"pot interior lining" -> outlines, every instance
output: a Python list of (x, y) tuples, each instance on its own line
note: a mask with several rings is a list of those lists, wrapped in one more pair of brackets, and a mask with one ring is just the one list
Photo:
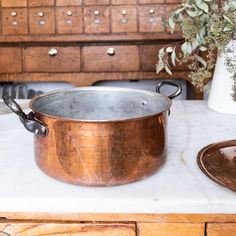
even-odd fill
[(94, 121), (104, 121), (121, 120), (137, 118), (157, 114), (169, 109), (171, 103), (164, 96), (151, 92), (139, 90), (115, 89), (105, 89), (97, 88), (88, 90), (80, 88), (61, 92), (57, 92), (40, 96), (33, 101), (32, 105), (32, 109), (39, 113), (50, 116), (70, 119)]

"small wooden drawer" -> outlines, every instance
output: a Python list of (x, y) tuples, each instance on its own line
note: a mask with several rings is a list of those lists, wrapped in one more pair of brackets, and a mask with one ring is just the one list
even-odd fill
[(120, 46), (114, 45), (116, 46), (85, 46), (82, 53), (83, 55), (83, 70), (86, 72), (106, 72), (135, 71), (139, 71), (140, 67), (139, 56), (139, 50), (138, 46), (133, 46), (135, 45), (129, 46), (130, 45), (124, 46)]
[(84, 23), (85, 33), (108, 33), (110, 30), (110, 21), (109, 16), (110, 18), (110, 12), (109, 7), (103, 6), (93, 6), (91, 7), (85, 7), (84, 10)]
[(28, 0), (28, 4), (30, 7), (43, 6), (43, 7), (48, 6), (54, 6), (54, 0)]
[(147, 6), (140, 6), (139, 9), (139, 27), (140, 27), (139, 31), (142, 32), (161, 32), (165, 31), (165, 27), (163, 22), (163, 18), (165, 13), (165, 9), (164, 5), (149, 5)]
[(128, 4), (136, 4), (137, 2), (137, 0), (111, 0), (111, 2), (113, 5)]
[(23, 70), (26, 72), (79, 72), (80, 70), (80, 48), (78, 47), (65, 47), (59, 46), (61, 47), (29, 47), (24, 49), (23, 52)]
[(0, 3), (1, 1), (1, 6), (4, 7), (26, 7), (27, 5), (27, 0), (10, 0), (12, 1), (6, 0), (1, 0)]
[(56, 0), (56, 5), (59, 6), (78, 6), (82, 5), (82, 0)]
[[(141, 66), (142, 70), (147, 71), (155, 71), (156, 65), (158, 61), (158, 53), (161, 48), (167, 46), (164, 44), (160, 44), (158, 45), (145, 45), (141, 46)], [(171, 70), (176, 71), (183, 71), (189, 70), (187, 66), (187, 65), (180, 64), (176, 62), (176, 66), (173, 66), (171, 62), (171, 60), (169, 63), (171, 67)], [(180, 48), (177, 48), (176, 51), (177, 56), (180, 51)]]
[(2, 31), (4, 35), (23, 35), (28, 33), (27, 20), (27, 9), (25, 8), (5, 8), (3, 9), (2, 10)]
[(204, 223), (200, 224), (188, 223), (139, 223), (138, 226), (139, 236), (205, 236), (204, 231), (205, 227)]
[(21, 48), (13, 47), (0, 47), (0, 73), (19, 73), (22, 71), (21, 60)]
[(137, 32), (137, 13), (136, 6), (128, 5), (123, 5), (119, 6), (116, 6), (112, 7), (112, 32)]
[(215, 224), (207, 224), (207, 236), (236, 236), (236, 224), (234, 223), (224, 223), (218, 224), (219, 223)]
[(44, 7), (46, 8), (30, 8), (29, 11), (29, 29), (31, 34), (54, 34), (55, 32), (55, 27), (54, 12), (54, 8), (48, 7)]
[(166, 1), (164, 0), (139, 0), (139, 3), (142, 4), (150, 4), (163, 3)]
[(84, 0), (84, 5), (109, 5), (110, 1), (111, 0)]
[(82, 23), (82, 9), (79, 7), (57, 7), (56, 9), (57, 33), (61, 34), (65, 34), (82, 33), (82, 28), (83, 30)]
[(11, 222), (13, 223), (0, 223), (0, 231), (2, 235), (29, 236), (55, 235), (66, 236), (70, 235), (79, 236), (79, 235), (84, 236), (99, 236), (97, 235), (106, 236), (135, 236), (136, 234), (135, 229), (135, 225), (131, 224), (94, 224), (90, 224), (62, 223), (17, 223)]

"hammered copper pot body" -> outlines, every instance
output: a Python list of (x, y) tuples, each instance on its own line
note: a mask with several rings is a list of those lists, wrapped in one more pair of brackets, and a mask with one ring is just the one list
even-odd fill
[(155, 173), (162, 165), (165, 161), (167, 148), (167, 138), (166, 133), (168, 112), (171, 105), (171, 99), (156, 93), (140, 90), (102, 87), (86, 87), (65, 91), (55, 92), (39, 96), (35, 98), (31, 101), (30, 106), (33, 111), (26, 116), (13, 99), (4, 99), (5, 103), (20, 117), (21, 121), (28, 130), (35, 133), (34, 139), (36, 163), (43, 172), (52, 177), (65, 182), (81, 185), (102, 186), (107, 186), (118, 185), (136, 181), (147, 177)]
[(164, 163), (166, 156), (166, 137), (165, 133), (166, 127), (166, 113), (148, 118), (133, 121), (96, 123), (90, 122), (78, 122), (49, 118), (42, 116), (38, 116), (48, 127), (49, 131), (46, 137), (35, 136), (35, 156), (37, 165), (48, 175), (63, 181), (75, 184), (99, 186), (103, 186), (118, 185), (139, 180), (144, 178), (156, 172), (160, 166)]

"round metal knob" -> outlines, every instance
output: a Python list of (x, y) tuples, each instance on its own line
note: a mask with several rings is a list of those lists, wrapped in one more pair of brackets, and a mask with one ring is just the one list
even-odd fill
[(100, 15), (100, 13), (97, 9), (96, 11), (95, 9), (94, 14), (96, 16)]
[(122, 13), (121, 11), (122, 15), (126, 15), (127, 13), (127, 11), (126, 10), (122, 10)]
[(108, 48), (107, 51), (106, 51), (109, 56), (114, 56), (116, 52), (114, 48)]
[(149, 10), (149, 14), (154, 14), (155, 12), (155, 10), (153, 8)]
[(67, 16), (72, 16), (73, 15), (72, 11), (67, 11)]
[(39, 17), (43, 17), (44, 15), (44, 13), (43, 12), (39, 12), (38, 15)]
[(49, 50), (48, 55), (51, 56), (56, 56), (58, 53), (57, 49), (53, 48)]
[(17, 12), (13, 11), (12, 13), (11, 11), (11, 16), (14, 17), (18, 16), (17, 15)]

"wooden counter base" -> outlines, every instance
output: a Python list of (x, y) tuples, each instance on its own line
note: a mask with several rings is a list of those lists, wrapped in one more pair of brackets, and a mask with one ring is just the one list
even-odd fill
[(208, 235), (212, 236), (231, 235), (236, 235), (236, 214), (154, 214), (61, 214), (39, 213), (0, 213), (0, 233), (4, 232), (10, 235), (27, 235), (36, 236), (44, 234), (51, 235), (63, 235), (104, 236), (160, 236), (180, 235), (183, 236)]

